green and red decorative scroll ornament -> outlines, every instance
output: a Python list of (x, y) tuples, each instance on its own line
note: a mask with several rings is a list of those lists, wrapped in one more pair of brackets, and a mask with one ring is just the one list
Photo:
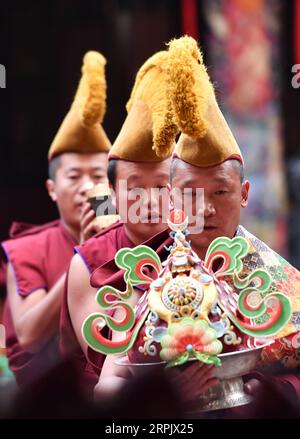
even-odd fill
[[(188, 219), (183, 212), (178, 210), (171, 213), (168, 223), (174, 241), (167, 259), (162, 264), (157, 254), (152, 249), (142, 245), (133, 249), (125, 248), (118, 251), (115, 258), (116, 265), (124, 271), (124, 279), (127, 286), (126, 291), (121, 291), (111, 286), (102, 287), (97, 293), (96, 300), (102, 311), (88, 316), (82, 326), (83, 337), (91, 348), (102, 354), (127, 354), (130, 363), (146, 363), (166, 362), (168, 367), (180, 365), (192, 358), (208, 364), (220, 365), (221, 361), (218, 355), (222, 352), (229, 352), (249, 348), (249, 340), (270, 337), (275, 338), (292, 319), (292, 305), (289, 297), (276, 289), (270, 273), (263, 269), (255, 269), (245, 277), (243, 270), (244, 262), (249, 252), (249, 243), (243, 236), (236, 236), (231, 239), (224, 237), (217, 238), (210, 244), (204, 261), (199, 258), (186, 239)], [(134, 289), (137, 285), (146, 285), (148, 288), (134, 311), (129, 302)], [(102, 332), (105, 326), (112, 330), (124, 333), (120, 341), (113, 341), (103, 336)], [(145, 274), (144, 269), (147, 265), (158, 275), (155, 280)], [(123, 317), (118, 321), (112, 313), (121, 308)]]
[[(84, 338), (90, 347), (96, 351), (107, 355), (123, 353), (131, 348), (142, 324), (143, 320), (135, 322), (135, 315), (132, 306), (127, 302), (132, 295), (134, 286), (144, 284), (150, 284), (153, 280), (142, 272), (144, 266), (151, 266), (159, 274), (162, 268), (160, 260), (157, 254), (151, 248), (141, 245), (133, 249), (125, 248), (118, 251), (115, 257), (115, 261), (117, 266), (124, 271), (124, 279), (127, 285), (126, 291), (122, 292), (110, 286), (104, 286), (97, 292), (96, 301), (102, 309), (109, 311), (122, 310), (124, 314), (123, 320), (117, 320), (112, 316), (105, 313), (94, 313), (88, 316), (83, 323), (82, 332)], [(120, 342), (114, 342), (104, 337), (101, 332), (105, 326), (114, 331), (127, 333), (125, 339)]]

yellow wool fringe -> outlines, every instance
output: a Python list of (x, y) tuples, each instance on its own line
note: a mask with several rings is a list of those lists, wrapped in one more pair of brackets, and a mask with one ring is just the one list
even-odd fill
[(106, 91), (105, 68), (106, 60), (99, 52), (93, 51), (89, 51), (84, 55), (82, 70), (82, 75), (74, 101), (74, 105), (78, 105), (82, 123), (85, 127), (91, 127), (99, 123), (102, 123), (106, 109)]
[(169, 44), (169, 55), (167, 73), (168, 73), (167, 88), (167, 93), (168, 99), (172, 104), (175, 115), (175, 122), (182, 132), (195, 139), (204, 137), (207, 131), (207, 123), (205, 119), (205, 115), (207, 108), (208, 97), (213, 93), (213, 88), (206, 70), (201, 53), (196, 42), (192, 37), (185, 36), (178, 39), (172, 40)]
[(166, 95), (166, 70), (168, 58), (168, 53), (165, 51), (160, 51), (155, 54), (146, 61), (137, 74), (134, 86), (129, 100), (126, 106), (128, 113), (136, 101), (141, 100), (146, 103), (151, 113), (152, 119), (153, 144), (152, 148), (158, 157), (165, 158), (171, 154), (174, 144), (178, 128), (175, 123), (175, 119), (171, 104)]

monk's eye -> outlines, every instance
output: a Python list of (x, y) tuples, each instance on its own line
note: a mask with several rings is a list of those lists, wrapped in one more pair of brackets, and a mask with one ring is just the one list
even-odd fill
[(106, 176), (101, 174), (97, 174), (92, 177), (94, 180), (100, 180), (105, 178)]
[(69, 179), (73, 181), (75, 181), (79, 179), (79, 175), (75, 174), (70, 174), (72, 175), (68, 175), (68, 179)]
[(228, 192), (225, 190), (217, 190), (219, 191), (215, 191), (215, 195), (224, 195)]

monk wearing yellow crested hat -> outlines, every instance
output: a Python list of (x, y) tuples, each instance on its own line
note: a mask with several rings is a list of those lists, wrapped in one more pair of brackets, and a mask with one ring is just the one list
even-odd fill
[(13, 372), (20, 387), (27, 387), (51, 370), (58, 362), (60, 358), (58, 344), (59, 317), (67, 268), (73, 255), (73, 247), (81, 241), (81, 211), (86, 199), (85, 191), (88, 185), (107, 182), (107, 155), (111, 145), (101, 125), (105, 111), (106, 102), (105, 59), (99, 52), (91, 51), (84, 56), (80, 83), (72, 105), (57, 133), (49, 150), (49, 178), (46, 183), (49, 195), (57, 205), (60, 219), (40, 226), (14, 225), (12, 238), (2, 244), (8, 260), (7, 281), (8, 294), (4, 314), (4, 324), (6, 328), (6, 344), (10, 367)]
[[(179, 200), (180, 206), (188, 211), (191, 246), (203, 261), (209, 245), (215, 238), (223, 236), (230, 238), (241, 236), (245, 238), (249, 245), (249, 252), (243, 260), (243, 269), (240, 275), (244, 280), (255, 269), (266, 271), (272, 276), (272, 282), (266, 294), (276, 290), (288, 296), (292, 306), (293, 314), (287, 325), (279, 333), (275, 342), (263, 350), (262, 363), (269, 365), (274, 362), (282, 371), (282, 375), (269, 377), (269, 389), (274, 389), (284, 397), (299, 403), (300, 385), (299, 374), (290, 372), (287, 368), (299, 366), (298, 348), (300, 311), (300, 275), (298, 271), (261, 241), (239, 224), (241, 208), (247, 208), (250, 184), (244, 177), (244, 161), (239, 147), (218, 105), (213, 87), (203, 61), (202, 55), (195, 40), (189, 36), (170, 41), (167, 64), (166, 100), (173, 123), (177, 126), (181, 133), (174, 150), (170, 170), (170, 181), (172, 190), (170, 194), (170, 206), (178, 207)], [(198, 398), (200, 394), (217, 383), (214, 373), (214, 366), (193, 364), (182, 371), (177, 370), (175, 383), (184, 401), (189, 402)], [(125, 366), (117, 366), (114, 355), (108, 355), (103, 366), (101, 375), (94, 392), (100, 397), (108, 396), (113, 399), (132, 374)], [(155, 249), (163, 262), (166, 258), (166, 249), (172, 242), (167, 231), (163, 231), (148, 241), (147, 245)], [(256, 372), (245, 384), (246, 391), (254, 396), (265, 390), (266, 377)], [(123, 290), (120, 281), (123, 275), (123, 269), (106, 279), (105, 285)], [(252, 406), (235, 410), (236, 417), (251, 417)], [(124, 334), (113, 330), (112, 339), (120, 344), (124, 341)], [(141, 301), (135, 319), (143, 314), (139, 311), (145, 302)], [(234, 293), (239, 294), (237, 286), (231, 282)], [(138, 295), (130, 302), (132, 306), (139, 299)], [(234, 415), (219, 412), (220, 417)], [(122, 317), (116, 312), (113, 316), (117, 319)]]
[[(274, 392), (278, 390), (283, 398), (289, 398), (292, 402), (300, 401), (300, 380), (298, 374), (291, 373), (288, 369), (297, 367), (299, 363), (296, 339), (299, 328), (298, 321), (300, 314), (300, 276), (299, 272), (258, 238), (253, 235), (240, 224), (240, 216), (241, 208), (246, 208), (248, 204), (250, 182), (244, 178), (244, 160), (239, 147), (217, 103), (215, 93), (196, 41), (189, 37), (184, 37), (169, 43), (168, 94), (174, 110), (176, 123), (181, 131), (173, 156), (170, 174), (171, 184), (178, 189), (191, 188), (191, 202), (196, 215), (203, 217), (202, 231), (191, 232), (190, 237), (193, 248), (203, 260), (209, 245), (216, 237), (223, 236), (230, 238), (241, 235), (248, 241), (250, 250), (244, 261), (242, 278), (248, 276), (254, 268), (265, 270), (271, 274), (273, 281), (268, 293), (275, 289), (289, 296), (292, 303), (293, 317), (283, 330), (277, 336), (277, 341), (262, 351), (262, 364), (275, 364), (283, 370), (279, 377), (272, 377), (269, 382)], [(265, 379), (263, 375), (257, 374), (245, 384), (246, 391), (254, 396), (267, 391), (264, 385)], [(255, 416), (255, 410), (253, 406), (246, 408), (236, 409), (236, 416), (244, 417)], [(195, 209), (197, 187), (204, 191), (203, 203), (199, 210)], [(190, 224), (190, 231), (195, 223), (194, 218)], [(171, 202), (176, 203), (176, 197), (172, 197)], [(233, 285), (234, 291), (238, 294), (238, 289)]]
[[(77, 253), (71, 263), (68, 279), (68, 290), (67, 307), (63, 308), (61, 327), (61, 345), (66, 355), (77, 343), (77, 349), (69, 353), (79, 358), (81, 353), (86, 354), (82, 367), (86, 378), (90, 378), (86, 385), (92, 395), (93, 386), (97, 383), (104, 358), (101, 354), (95, 357), (83, 339), (81, 333), (81, 326), (87, 314), (93, 310), (97, 310), (98, 306), (94, 299), (96, 290), (118, 270), (112, 261), (116, 252), (122, 247), (134, 247), (165, 229), (166, 225), (163, 208), (168, 202), (167, 186), (169, 182), (169, 172), (170, 158), (175, 145), (175, 138), (177, 131), (172, 111), (167, 101), (166, 84), (168, 54), (166, 50), (155, 54), (146, 61), (137, 74), (136, 79), (127, 108), (128, 113), (120, 132), (109, 152), (108, 176), (110, 185), (115, 194), (115, 203), (122, 220), (103, 231), (76, 248)], [(139, 206), (136, 212), (134, 206), (136, 202)]]

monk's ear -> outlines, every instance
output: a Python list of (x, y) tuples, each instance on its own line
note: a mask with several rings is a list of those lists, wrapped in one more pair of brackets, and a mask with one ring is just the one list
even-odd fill
[(116, 194), (114, 189), (112, 185), (109, 182), (110, 193), (111, 191), (111, 197), (112, 205), (116, 208), (117, 208), (116, 201)]
[(46, 188), (51, 199), (55, 202), (57, 201), (57, 196), (55, 190), (55, 184), (53, 180), (49, 179), (47, 179), (46, 182)]
[(241, 199), (241, 207), (243, 208), (247, 207), (248, 203), (249, 195), (250, 184), (249, 180), (247, 180), (242, 184)]

